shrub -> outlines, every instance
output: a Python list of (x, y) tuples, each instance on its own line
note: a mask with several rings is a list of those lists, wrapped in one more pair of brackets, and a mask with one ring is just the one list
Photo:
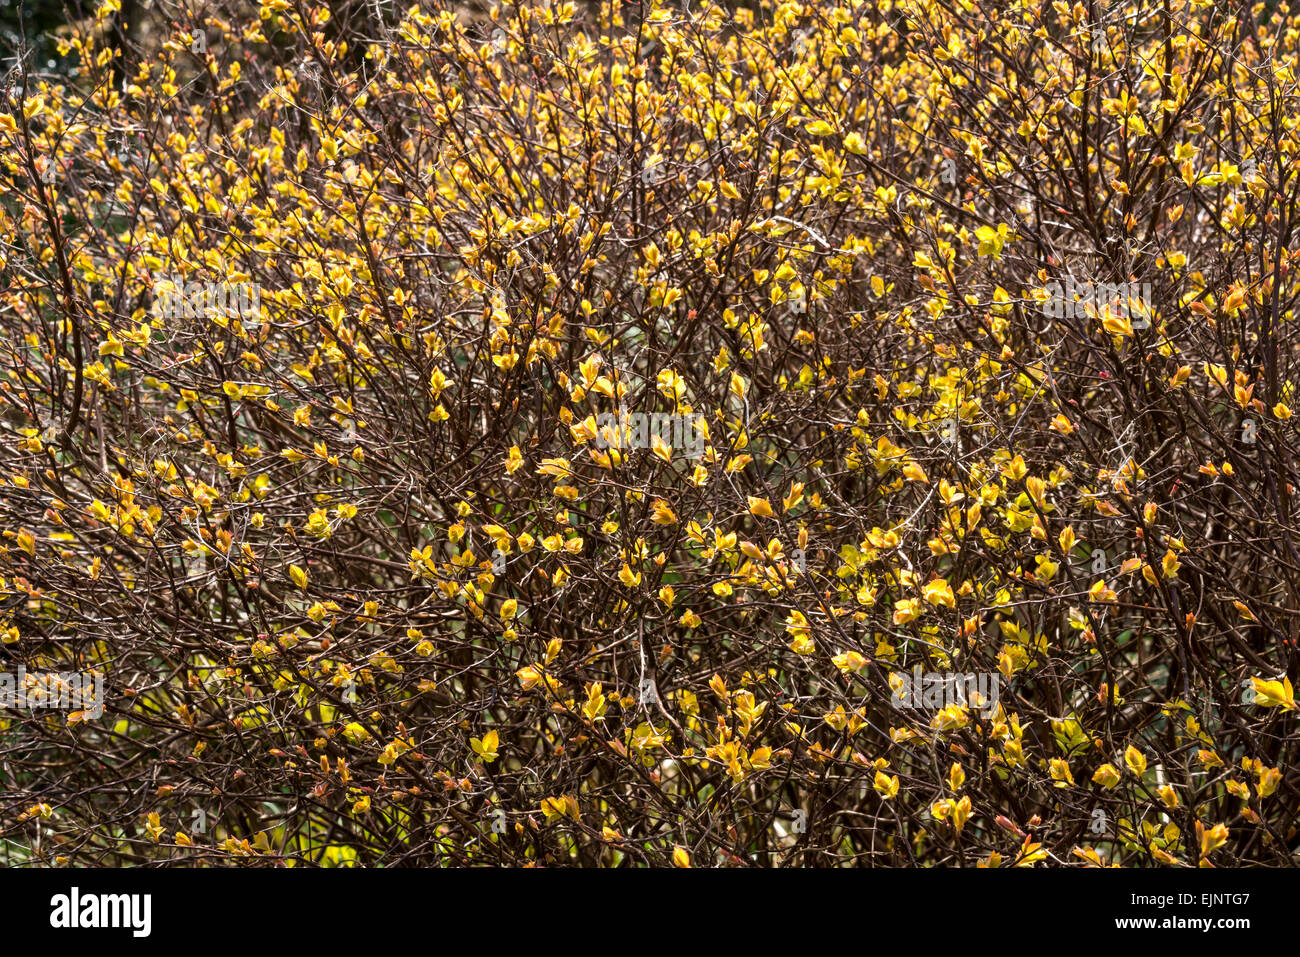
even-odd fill
[(1294, 766), (1300, 594), (1294, 431), (1297, 22), (1287, 14), (1187, 0), (1100, 5), (883, 0), (760, 5), (504, 5), (479, 18), (423, 1), (387, 23), (361, 5), (272, 0), (258, 8), (190, 8), (178, 23), (155, 17), (124, 50), (108, 4), (61, 41), (75, 77), (15, 76), (0, 109), (0, 357), (4, 439), (0, 559), (10, 668), (103, 674), (104, 714), (8, 711), (0, 724), (0, 823), (11, 861), (139, 863), (797, 865), (1282, 865), (1294, 863), (1300, 783)]

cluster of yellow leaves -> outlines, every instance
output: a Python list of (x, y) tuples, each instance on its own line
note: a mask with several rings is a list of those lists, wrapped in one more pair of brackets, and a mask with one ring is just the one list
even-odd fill
[[(1024, 53), (1025, 37), (1071, 43), (1089, 26), (1083, 6), (978, 8), (983, 26), (914, 0), (778, 2), (764, 20), (709, 4), (688, 14), (654, 0), (632, 33), (617, 3), (584, 26), (571, 2), (495, 11), (501, 38), (485, 42), (447, 10), (411, 7), (396, 27), (401, 46), (365, 48), (366, 79), (348, 71), (348, 50), (321, 35), (329, 9), (268, 2), (240, 42), (304, 42), (341, 77), (340, 95), (317, 101), (308, 80), (277, 66), (251, 94), (235, 61), (213, 73), (213, 102), (176, 110), (186, 61), (172, 40), (117, 92), (46, 85), (0, 118), (7, 173), (74, 170), (47, 192), (4, 188), (0, 240), (59, 252), (14, 264), (0, 307), (15, 334), (2, 346), (18, 457), (7, 473), (0, 585), (49, 615), (91, 581), (131, 594), (184, 593), (185, 633), (222, 636), (193, 661), (231, 726), (287, 735), (276, 756), (322, 751), (318, 789), (346, 788), (353, 815), (394, 814), (434, 785), (460, 796), (502, 774), (526, 790), (529, 760), (622, 761), (614, 788), (647, 780), (678, 802), (688, 781), (752, 793), (776, 807), (784, 780), (833, 780), (891, 824), (904, 803), (914, 829), (891, 836), (888, 854), (1002, 833), (974, 768), (1023, 793), (1052, 793), (1039, 836), (1013, 823), (983, 864), (1047, 861), (1041, 835), (1101, 797), (1145, 816), (1115, 827), (1108, 853), (1202, 862), (1227, 843), (1227, 824), (1197, 820), (1195, 837), (1151, 828), (1171, 808), (1238, 798), (1234, 823), (1255, 824), (1277, 768), (1236, 778), (1222, 726), (1190, 726), (1192, 704), (1160, 702), (1217, 777), (1198, 801), (1178, 789), (1142, 732), (1116, 729), (1115, 711), (1148, 680), (1115, 669), (1149, 630), (1184, 648), (1222, 614), (1245, 626), (1273, 619), (1275, 595), (1215, 593), (1213, 617), (1188, 595), (1206, 576), (1194, 539), (1205, 503), (1183, 511), (1169, 478), (1246, 495), (1242, 461), (1175, 459), (1169, 441), (1135, 452), (1134, 404), (1106, 391), (1123, 368), (1145, 368), (1143, 406), (1203, 428), (1284, 442), (1294, 397), (1221, 337), (1294, 284), (1282, 245), (1269, 272), (1215, 286), (1172, 205), (1146, 235), (1178, 315), (1086, 313), (1078, 327), (1044, 321), (1043, 290), (1065, 268), (1041, 231), (1069, 208), (1013, 209), (998, 197), (1024, 189), (1023, 170), (1050, 168), (1100, 184), (1114, 202), (1096, 223), (1136, 240), (1131, 166), (1161, 130), (1160, 183), (1183, 205), (1214, 192), (1227, 229), (1257, 227), (1266, 192), (1256, 173), (1207, 154), (1196, 135), (1219, 107), (1163, 135), (1201, 102), (1188, 78), (1207, 39), (1107, 47), (1134, 67), (1093, 81), (1070, 60), (1012, 75), (982, 48)], [(190, 283), (259, 284), (261, 314), (161, 316), (152, 307), (172, 275)], [(908, 711), (888, 705), (900, 675), (912, 670), (998, 679), (1001, 698)], [(542, 825), (595, 824), (609, 845), (625, 842), (605, 795), (567, 783), (526, 808)], [(134, 214), (72, 247), (58, 231), (78, 193)], [(986, 71), (973, 108), (1018, 132), (1017, 156), (962, 118), (958, 61)], [(1280, 54), (1239, 79), (1241, 103), (1298, 90)], [(172, 120), (148, 156), (123, 164), (113, 129), (147, 128), (151, 109)], [(1290, 678), (1254, 678), (1255, 722), (1297, 711)], [(175, 715), (188, 738), (200, 707), (184, 687), (151, 690), (135, 707)], [(1112, 149), (1072, 154), (1068, 117), (1087, 102)], [(75, 174), (77, 156), (123, 174), (111, 190)], [(108, 52), (90, 36), (67, 43), (91, 71)], [(486, 693), (480, 714), (444, 720), (460, 699)], [(73, 394), (81, 395), (75, 456), (64, 443)], [(658, 837), (665, 859), (689, 868), (693, 854)], [(111, 661), (114, 634), (104, 633), (93, 654)], [(936, 754), (962, 759), (935, 779)], [(330, 769), (331, 747), (360, 758)], [(1060, 851), (1098, 864), (1096, 847)]]

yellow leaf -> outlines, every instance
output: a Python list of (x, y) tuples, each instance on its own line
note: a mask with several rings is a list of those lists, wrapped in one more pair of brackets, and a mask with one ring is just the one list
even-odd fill
[(945, 579), (936, 579), (925, 584), (922, 589), (924, 598), (929, 604), (937, 606), (941, 605), (952, 609), (956, 607), (955, 598), (951, 588)]
[(873, 788), (886, 799), (892, 799), (898, 794), (899, 788), (899, 777), (886, 775), (883, 771), (878, 770), (875, 775)]
[(1223, 824), (1219, 824), (1207, 830), (1198, 820), (1196, 827), (1200, 837), (1201, 857), (1206, 857), (1215, 850), (1226, 843), (1229, 833), (1227, 826)]
[(370, 732), (358, 722), (350, 722), (343, 730), (343, 734), (346, 738), (354, 743), (359, 743), (371, 737)]
[(1252, 676), (1251, 680), (1256, 696), (1256, 703), (1266, 708), (1280, 707), (1288, 711), (1297, 710), (1297, 706), (1292, 685), (1289, 678), (1284, 677), (1282, 681), (1269, 681), (1258, 678)]
[(1102, 325), (1105, 330), (1113, 335), (1125, 337), (1133, 337), (1134, 331), (1130, 321), (1126, 316), (1106, 315), (1102, 320)]
[(905, 624), (919, 617), (922, 613), (922, 607), (917, 599), (903, 599), (895, 603), (893, 619), (894, 624), (899, 625)]
[(507, 455), (505, 466), (508, 474), (512, 474), (520, 468), (524, 463), (521, 451), (517, 445), (511, 447)]
[(1126, 765), (1135, 776), (1140, 777), (1145, 773), (1147, 766), (1147, 761), (1144, 755), (1133, 746), (1129, 745), (1125, 752), (1124, 759)]
[(978, 255), (996, 257), (1001, 254), (1006, 237), (1009, 231), (1005, 224), (999, 224), (997, 229), (987, 226), (981, 226), (976, 231), (976, 236), (978, 240)]
[(1107, 790), (1112, 789), (1118, 784), (1121, 778), (1119, 771), (1111, 764), (1107, 763), (1102, 765), (1097, 769), (1092, 778), (1093, 782), (1098, 784)]
[(1175, 552), (1169, 549), (1162, 558), (1162, 567), (1166, 578), (1176, 578), (1180, 566), (1179, 561)]
[(972, 807), (969, 796), (964, 796), (955, 802), (952, 808), (951, 821), (958, 833), (963, 829), (964, 825), (970, 816)]
[(497, 748), (499, 743), (498, 732), (492, 729), (486, 733), (482, 739), (476, 738), (471, 738), (471, 749), (488, 764), (493, 763), (499, 756)]

